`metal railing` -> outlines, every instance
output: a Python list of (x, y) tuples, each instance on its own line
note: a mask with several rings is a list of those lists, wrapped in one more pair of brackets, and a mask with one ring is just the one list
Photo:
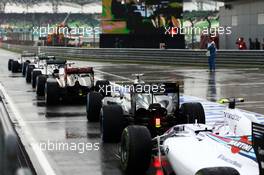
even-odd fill
[[(53, 55), (66, 57), (72, 59), (76, 58), (87, 59), (94, 59), (98, 61), (119, 61), (140, 62), (144, 62), (160, 64), (189, 65), (207, 66), (207, 58), (205, 55), (205, 50), (164, 49), (123, 49), (115, 48), (117, 49), (97, 48), (80, 48), (58, 47), (51, 47), (27, 46), (6, 44), (2, 44), (3, 48), (19, 51), (27, 50), (35, 53), (40, 52), (44, 52)], [(241, 51), (237, 50), (219, 50), (217, 53), (217, 57), (216, 62), (218, 66), (241, 67), (264, 67), (264, 50), (254, 50), (256, 51), (246, 50)]]

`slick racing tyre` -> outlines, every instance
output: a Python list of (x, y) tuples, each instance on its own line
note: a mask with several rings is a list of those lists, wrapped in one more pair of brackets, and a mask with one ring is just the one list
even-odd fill
[(43, 73), (39, 70), (33, 70), (31, 73), (31, 80), (32, 88), (35, 88), (36, 86), (36, 80), (38, 76), (42, 74)]
[(98, 92), (94, 92), (92, 91), (88, 93), (87, 96), (86, 110), (87, 112), (87, 118), (89, 122), (98, 122), (100, 118), (100, 113), (102, 106), (102, 102), (103, 96)]
[(11, 69), (12, 73), (17, 73), (19, 69), (19, 65), (18, 61), (12, 61), (12, 64)]
[(29, 83), (31, 83), (31, 73), (35, 67), (34, 65), (28, 64), (26, 69), (26, 73), (25, 77), (26, 75), (25, 79), (26, 77), (26, 82)]
[(29, 63), (28, 61), (24, 62), (22, 64), (22, 75), (25, 76), (26, 74), (26, 70)]
[(100, 123), (101, 125), (101, 133), (103, 142), (108, 143), (119, 142), (121, 138), (122, 132), (124, 128), (124, 119), (122, 107), (118, 105), (107, 105), (102, 107), (102, 114)]
[(178, 124), (183, 124), (194, 123), (196, 122), (201, 124), (205, 124), (205, 114), (204, 109), (201, 103), (185, 103), (181, 105), (181, 109), (180, 109), (182, 116), (180, 117), (180, 121), (178, 121)]
[(57, 105), (59, 101), (59, 97), (58, 92), (59, 94), (58, 90), (59, 92), (59, 86), (56, 80), (54, 79), (55, 80), (51, 79), (48, 79), (45, 86), (45, 97), (46, 105), (50, 106), (51, 105)]
[(95, 87), (95, 91), (100, 93), (104, 96), (102, 97), (111, 96), (111, 91), (110, 82), (107, 80), (100, 80), (96, 81)]
[(38, 77), (37, 75), (36, 84), (36, 92), (38, 96), (44, 96), (45, 94), (45, 89), (46, 79), (47, 79), (45, 75), (39, 75)]
[(144, 126), (134, 125), (130, 125), (124, 129), (121, 139), (121, 153), (120, 157), (121, 165), (122, 169), (128, 173), (139, 174), (144, 174), (150, 166), (152, 149), (152, 142), (151, 135), (148, 129)]
[(12, 65), (13, 59), (9, 59), (8, 62), (8, 70), (11, 71), (12, 69)]

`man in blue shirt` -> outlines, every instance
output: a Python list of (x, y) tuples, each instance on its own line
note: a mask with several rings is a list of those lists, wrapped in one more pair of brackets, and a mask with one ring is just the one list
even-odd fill
[(214, 42), (210, 36), (208, 45), (207, 50), (208, 50), (210, 54), (209, 55), (208, 61), (209, 65), (209, 68), (210, 72), (214, 72), (215, 70), (215, 66), (216, 50), (216, 46)]

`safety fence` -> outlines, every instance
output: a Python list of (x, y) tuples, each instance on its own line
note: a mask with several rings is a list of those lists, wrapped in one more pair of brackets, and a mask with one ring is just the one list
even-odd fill
[[(15, 45), (7, 44), (2, 44), (1, 47), (12, 50), (21, 52), (25, 50), (33, 52), (44, 52), (53, 55), (66, 57), (70, 59), (74, 59), (78, 58), (86, 60), (107, 61), (132, 62), (138, 62), (155, 64), (159, 64), (200, 66), (206, 66), (208, 61), (205, 50), (164, 49), (134, 49), (106, 48), (81, 48), (59, 47), (32, 46)], [(220, 50), (217, 52), (217, 56), (216, 60), (217, 66), (224, 67), (264, 67), (264, 51), (260, 50), (242, 50), (244, 51), (236, 50)]]

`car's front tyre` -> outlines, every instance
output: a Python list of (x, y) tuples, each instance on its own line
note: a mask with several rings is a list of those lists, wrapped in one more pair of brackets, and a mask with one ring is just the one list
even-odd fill
[(112, 104), (111, 105), (107, 105), (102, 107), (101, 121), (101, 133), (103, 142), (109, 143), (118, 142), (120, 141), (123, 129), (124, 129), (124, 121), (123, 110), (121, 106)]
[(98, 122), (100, 118), (100, 113), (102, 106), (102, 102), (103, 96), (98, 92), (94, 92), (92, 91), (88, 93), (87, 96), (86, 110), (87, 112), (87, 118), (89, 122)]
[(121, 139), (121, 154), (120, 156), (121, 166), (124, 171), (128, 173), (139, 174), (144, 174), (150, 166), (152, 149), (152, 142), (151, 135), (147, 127), (143, 126), (135, 125), (130, 125), (124, 129)]
[(59, 86), (56, 80), (50, 80), (48, 79), (45, 86), (45, 98), (46, 104), (47, 106), (56, 105), (59, 103), (59, 97), (58, 92), (59, 94), (58, 90), (59, 92)]

